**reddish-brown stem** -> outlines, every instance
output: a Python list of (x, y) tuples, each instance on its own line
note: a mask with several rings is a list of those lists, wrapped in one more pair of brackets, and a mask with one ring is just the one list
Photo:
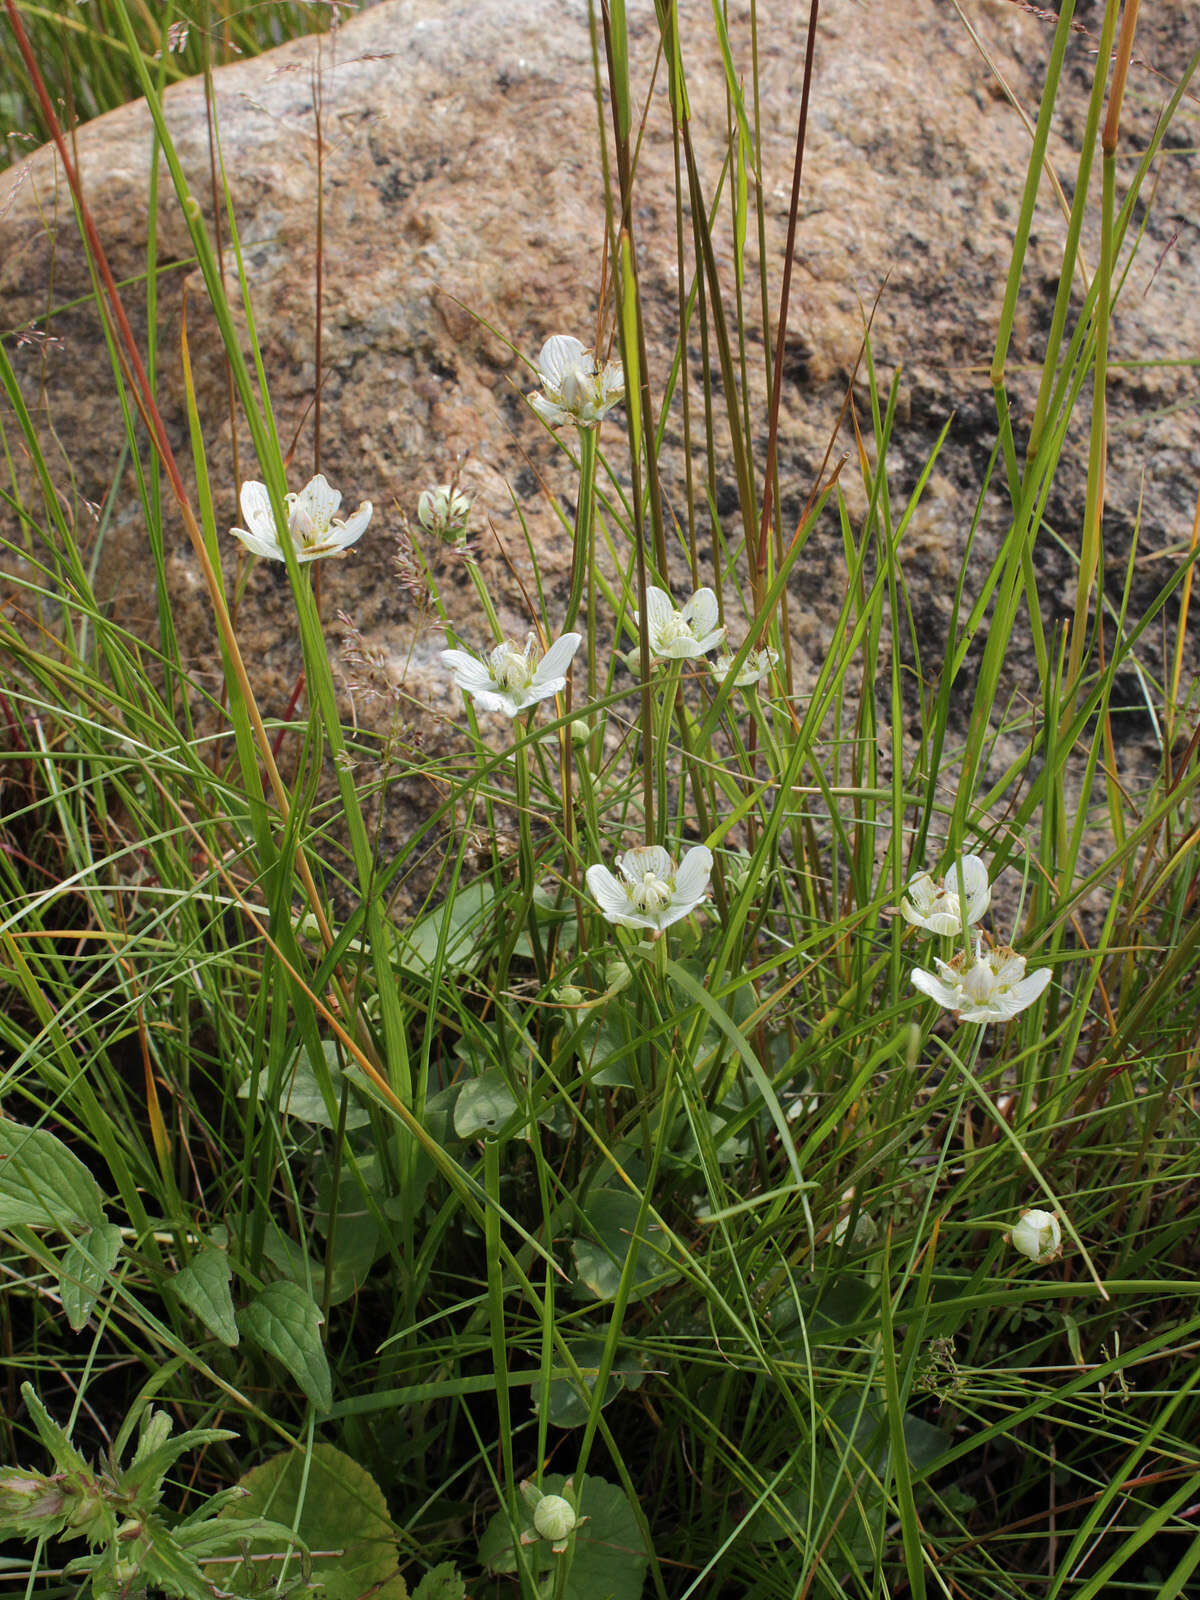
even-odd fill
[(819, 0), (811, 0), (801, 101), (781, 289), (769, 422), (768, 445), (760, 523), (755, 559), (755, 589), (759, 588), (766, 563), (767, 544), (771, 517), (778, 442), (778, 428), (790, 292), (811, 84), (813, 71)]

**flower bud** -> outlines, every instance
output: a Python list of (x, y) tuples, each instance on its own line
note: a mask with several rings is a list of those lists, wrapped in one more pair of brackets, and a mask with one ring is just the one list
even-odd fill
[(581, 748), (587, 744), (591, 736), (592, 730), (586, 718), (578, 717), (573, 719), (569, 725), (569, 732), (572, 745), (577, 749)]
[(533, 1511), (533, 1525), (541, 1536), (555, 1543), (566, 1539), (576, 1526), (577, 1518), (575, 1511), (568, 1500), (559, 1495), (543, 1495)]
[(1040, 1267), (1058, 1259), (1062, 1252), (1061, 1228), (1057, 1218), (1053, 1213), (1035, 1209), (1026, 1209), (1021, 1213), (1019, 1221), (1012, 1231), (1011, 1240), (1012, 1246)]
[(443, 485), (431, 490), (427, 489), (420, 496), (418, 502), (418, 519), (422, 527), (432, 535), (447, 542), (460, 542), (466, 535), (473, 497), (449, 485)]
[(555, 997), (561, 1005), (569, 1007), (579, 1006), (585, 1002), (585, 996), (582, 990), (573, 984), (565, 983), (556, 988)]
[(605, 972), (606, 993), (613, 995), (624, 989), (630, 982), (632, 978), (632, 972), (627, 962), (619, 958), (611, 961), (606, 965)]
[(46, 1476), (40, 1473), (13, 1468), (0, 1469), (0, 1536), (52, 1537), (61, 1527), (64, 1521), (66, 1500), (60, 1478)]

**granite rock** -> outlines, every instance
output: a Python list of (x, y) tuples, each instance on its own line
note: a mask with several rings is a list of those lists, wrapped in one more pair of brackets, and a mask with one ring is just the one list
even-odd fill
[[(412, 598), (394, 576), (393, 534), (424, 488), (455, 475), (476, 495), (479, 559), (506, 626), (522, 636), (531, 572), (518, 507), (552, 596), (565, 594), (570, 549), (550, 496), (572, 493), (565, 456), (523, 403), (534, 376), (524, 363), (554, 331), (593, 337), (599, 305), (605, 223), (587, 6), (573, 0), (383, 0), (320, 42), (304, 40), (216, 73), (216, 112), (255, 318), (281, 438), (295, 441), (295, 485), (311, 471), (317, 165), (313, 90), (319, 74), (323, 115), (325, 273), (321, 467), (352, 503), (371, 497), (377, 520), (353, 553), (324, 570), (326, 616), (349, 612), (368, 643), (407, 668), (407, 693), (439, 717), (459, 710), (437, 662), (441, 634), (416, 624)], [(789, 532), (825, 460), (872, 306), (872, 352), (882, 386), (899, 374), (898, 418), (888, 465), (897, 515), (948, 419), (948, 437), (903, 545), (918, 643), (938, 663), (951, 593), (997, 425), (988, 374), (1003, 289), (1052, 19), (1016, 0), (964, 0), (977, 42), (947, 0), (827, 0), (821, 16), (785, 364), (780, 451), (783, 523)], [(1115, 323), (1114, 369), (1105, 563), (1121, 573), (1137, 518), (1142, 556), (1135, 607), (1157, 590), (1190, 534), (1200, 463), (1195, 364), (1200, 345), (1200, 142), (1194, 98), (1173, 128)], [(79, 525), (110, 490), (123, 439), (117, 407), (95, 401), (111, 384), (88, 279), (52, 151), (40, 150), (0, 184), (0, 280), (8, 327), (32, 330), (13, 356), (76, 485)], [(164, 170), (157, 221), (160, 396), (181, 460), (188, 457), (178, 349), (183, 296), (220, 522), (238, 521), (223, 361)], [(674, 163), (661, 71), (650, 90), (657, 30), (645, 3), (630, 14), (635, 83), (649, 100), (636, 227), (654, 387), (664, 381), (677, 296)], [(78, 146), (91, 206), (143, 340), (150, 121), (134, 104), (81, 128)], [(777, 296), (804, 54), (803, 9), (772, 2), (757, 8), (768, 273)], [(1122, 132), (1122, 182), (1197, 41), (1192, 0), (1164, 0), (1144, 10)], [(1056, 291), (1064, 224), (1057, 197), (1043, 186), (1008, 368), (1020, 426)], [(239, 620), (267, 710), (282, 712), (299, 666), (283, 572), (264, 563), (251, 573)], [(845, 581), (841, 536), (832, 515), (810, 540), (790, 588), (800, 685), (822, 659)], [(727, 149), (726, 88), (706, 3), (680, 0), (695, 147), (710, 196)], [(1085, 413), (1073, 426), (1039, 546), (1049, 618), (1069, 607), (1086, 469)], [(100, 558), (101, 584), (124, 622), (154, 631), (141, 513), (126, 474)], [(1070, 194), (1102, 7), (1083, 0), (1051, 146), (1056, 172)], [(208, 607), (176, 515), (168, 510), (169, 571), (185, 653), (201, 674), (217, 672)], [(198, 200), (210, 205), (208, 133), (200, 82), (167, 91), (168, 118)], [(761, 471), (766, 431), (762, 319), (752, 247), (744, 311), (755, 451)], [(434, 563), (454, 627), (481, 644), (478, 608), (460, 561), (442, 552)], [(683, 515), (683, 463), (677, 406), (661, 464), (668, 506)], [(985, 505), (976, 548), (986, 557), (1008, 527), (1008, 502), (997, 481)], [(848, 427), (833, 446), (852, 517), (866, 504)], [(727, 442), (719, 437), (718, 505), (728, 540), (740, 536)], [(750, 74), (750, 8), (734, 0), (729, 22), (739, 71)], [(727, 205), (716, 237), (727, 297), (735, 280)], [(624, 459), (620, 430), (607, 423), (603, 441), (614, 464)], [(241, 476), (257, 476), (241, 431)], [(857, 415), (870, 425), (860, 366)], [(1087, 232), (1083, 258), (1094, 268), (1097, 242)]]

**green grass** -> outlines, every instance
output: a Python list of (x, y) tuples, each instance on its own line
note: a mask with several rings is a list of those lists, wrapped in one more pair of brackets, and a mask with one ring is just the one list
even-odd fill
[[(81, 122), (141, 96), (140, 64), (156, 78), (160, 88), (229, 61), (248, 58), (292, 38), (329, 27), (330, 6), (317, 0), (270, 0), (270, 4), (238, 5), (226, 0), (160, 5), (143, 0), (127, 7), (118, 0), (48, 0), (17, 5), (23, 24), (36, 52), (40, 70), (54, 104), (61, 107), (66, 123)], [(29, 145), (48, 141), (52, 131), (31, 89), (10, 27), (0, 32), (0, 108), (5, 120), (5, 162), (18, 161)], [(341, 0), (342, 13), (359, 9), (359, 0)]]
[[(945, 639), (922, 651), (906, 584), (905, 537), (937, 455), (905, 496), (888, 479), (899, 391), (879, 378), (867, 329), (851, 404), (858, 444), (839, 481), (827, 471), (797, 532), (778, 527), (774, 410), (749, 401), (747, 327), (776, 315), (775, 264), (722, 281), (713, 231), (754, 239), (755, 83), (739, 88), (729, 43), (730, 157), (718, 192), (705, 189), (682, 117), (671, 124), (692, 204), (679, 214), (679, 348), (701, 344), (723, 375), (720, 394), (677, 360), (662, 393), (649, 388), (638, 283), (636, 123), (622, 5), (611, 4), (599, 40), (612, 271), (605, 311), (626, 370), (627, 403), (596, 431), (558, 435), (579, 470), (570, 593), (534, 585), (530, 623), (549, 642), (572, 623), (586, 636), (565, 694), (501, 724), (465, 701), (459, 729), (422, 754), (405, 741), (402, 682), (391, 736), (351, 727), (328, 660), (314, 569), (286, 550), (307, 692), (290, 721), (259, 711), (230, 608), (230, 542), (211, 511), (212, 450), (191, 407), (194, 495), (164, 440), (151, 379), (113, 369), (157, 572), (158, 636), (132, 636), (97, 598), (3, 344), (6, 501), (28, 629), (1, 613), (0, 1042), (0, 1448), (7, 1463), (72, 1484), (94, 1542), (0, 1467), (0, 1578), (15, 1594), (256, 1593), (319, 1579), (398, 1594), (447, 1561), (475, 1595), (1001, 1596), (1195, 1593), (1200, 1293), (1196, 1268), (1196, 697), (1183, 654), (1194, 551), (1176, 562), (1149, 608), (1095, 585), (1108, 323), (1168, 115), (1122, 193), (1104, 140), (1102, 194), (1075, 183), (1063, 282), (1085, 216), (1105, 241), (1088, 296), (1050, 327), (1032, 433), (1013, 431), (1006, 362), (1072, 10), (1065, 4), (1050, 58), (992, 369), (998, 427), (985, 487), (1010, 497), (1012, 532), (988, 563), (967, 536)], [(1039, 999), (1006, 1024), (960, 1023), (914, 990), (911, 971), (955, 952), (895, 914), (916, 873), (946, 874), (970, 850), (1006, 889), (983, 926), (1053, 976)], [(638, 841), (714, 852), (710, 898), (654, 940), (603, 920), (584, 873)], [(747, 692), (692, 661), (656, 665), (636, 619), (655, 583), (681, 595), (715, 582), (733, 646), (777, 653), (765, 683)], [(1047, 629), (1037, 550), (1072, 416), (1088, 423), (1091, 491), (1071, 626)], [(260, 355), (246, 365), (211, 239), (186, 213), (241, 411), (280, 524), (286, 479)], [(164, 499), (180, 513), (208, 591), (225, 674), (215, 694), (180, 651), (160, 555)], [(799, 695), (785, 608), (797, 562), (816, 547), (841, 557), (841, 605), (811, 690)], [(284, 1448), (298, 1453), (252, 1477), (253, 1510), (326, 1550), (335, 1484), (348, 1544), (374, 1526), (369, 1553), (283, 1557), (286, 1533), (205, 1520), (217, 1495)], [(1138, 673), (1171, 757), (1135, 791), (1114, 764), (1114, 686)], [(159, 98), (182, 61), (154, 58), (137, 13), (113, 0), (87, 19), (119, 40), (181, 190)], [(582, 1521), (562, 1553), (515, 1537), (531, 1523), (525, 1480), (573, 1497)], [(371, 834), (389, 786), (421, 779), (439, 798), (391, 855)], [(1026, 1206), (1059, 1214), (1064, 1258), (1037, 1267), (1006, 1242)], [(674, 429), (697, 470), (682, 527), (666, 517), (656, 475)], [(109, 103), (96, 31), (68, 43), (76, 109)], [(745, 538), (707, 517), (724, 451), (733, 457)], [(33, 53), (54, 99), (62, 58), (50, 20), (34, 12)], [(1034, 712), (1010, 697), (1013, 641), (1037, 660)], [(680, 108), (690, 43), (667, 28), (663, 74)], [(429, 533), (417, 529), (413, 584), (432, 583)], [(1089, 103), (1087, 139), (1102, 138), (1104, 83)], [(467, 549), (482, 616), (496, 612)], [(1022, 751), (1006, 768), (994, 755), (1002, 733)], [(120, 1429), (106, 1478), (92, 1467)], [(1110, 4), (1100, 59), (1120, 30)], [(102, 287), (101, 241), (84, 235)]]

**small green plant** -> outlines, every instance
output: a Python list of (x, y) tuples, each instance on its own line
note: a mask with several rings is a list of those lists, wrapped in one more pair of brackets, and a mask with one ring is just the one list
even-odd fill
[(132, 1433), (131, 1419), (103, 1465), (89, 1465), (40, 1403), (31, 1385), (23, 1384), (22, 1401), (54, 1468), (49, 1473), (16, 1468), (0, 1468), (0, 1537), (37, 1543), (85, 1541), (90, 1553), (69, 1560), (63, 1576), (78, 1580), (98, 1600), (166, 1593), (178, 1600), (218, 1600), (226, 1591), (204, 1575), (203, 1566), (236, 1551), (240, 1537), (273, 1537), (295, 1542), (289, 1529), (257, 1518), (239, 1529), (221, 1520), (220, 1511), (243, 1493), (236, 1487), (210, 1497), (186, 1518), (168, 1522), (161, 1504), (166, 1476), (181, 1458), (208, 1445), (236, 1437), (227, 1429), (192, 1429), (172, 1437), (172, 1420), (165, 1412), (140, 1405), (131, 1415), (141, 1414), (136, 1446), (127, 1466), (120, 1465), (124, 1442)]

